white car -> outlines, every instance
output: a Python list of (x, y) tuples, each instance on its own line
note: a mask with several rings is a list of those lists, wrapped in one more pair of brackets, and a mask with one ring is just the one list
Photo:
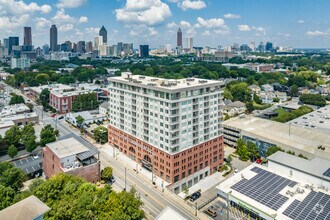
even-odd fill
[(234, 172), (235, 174), (238, 173), (238, 169), (235, 169)]

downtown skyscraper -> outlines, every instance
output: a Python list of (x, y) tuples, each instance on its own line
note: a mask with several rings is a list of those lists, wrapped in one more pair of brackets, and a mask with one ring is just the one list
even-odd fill
[(99, 32), (99, 36), (102, 36), (103, 38), (103, 44), (107, 44), (107, 31), (104, 26), (102, 26)]
[(50, 51), (57, 51), (58, 47), (58, 33), (56, 25), (52, 25), (50, 29)]
[(177, 47), (182, 47), (182, 32), (180, 27), (177, 32)]
[(32, 34), (31, 27), (24, 27), (24, 41), (23, 45), (25, 46), (29, 46), (32, 45)]

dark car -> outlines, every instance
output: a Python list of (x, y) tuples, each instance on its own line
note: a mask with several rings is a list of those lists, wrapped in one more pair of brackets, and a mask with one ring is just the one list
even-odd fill
[(199, 197), (200, 199), (201, 193), (200, 192), (197, 192), (193, 193), (190, 197), (190, 201), (193, 202), (197, 200)]
[(58, 116), (58, 120), (60, 120), (64, 118), (64, 116), (60, 116), (59, 118)]

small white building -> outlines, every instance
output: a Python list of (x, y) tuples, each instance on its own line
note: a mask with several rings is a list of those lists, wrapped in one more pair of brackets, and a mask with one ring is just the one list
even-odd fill
[(222, 114), (227, 114), (232, 117), (233, 116), (239, 115), (245, 112), (246, 110), (246, 106), (243, 102), (237, 101), (233, 102), (230, 102), (225, 104)]
[(89, 124), (90, 124), (94, 122), (94, 117), (89, 113), (91, 112), (86, 111), (74, 113), (71, 112), (66, 115), (66, 120), (70, 123), (75, 126), (77, 126), (77, 119), (76, 119), (79, 115), (84, 118), (84, 121), (82, 125)]
[(10, 63), (11, 70), (12, 69), (18, 68), (21, 69), (26, 69), (30, 67), (31, 65), (30, 63), (30, 59), (28, 58), (16, 58), (12, 57)]
[(287, 101), (288, 98), (286, 93), (284, 92), (274, 91), (276, 92), (264, 92), (260, 93), (259, 97), (260, 97), (263, 103), (267, 103), (272, 104), (274, 99), (277, 98), (279, 99), (279, 102), (283, 102)]
[(109, 110), (109, 103), (107, 102), (103, 102), (99, 107), (99, 113), (103, 115), (107, 115)]

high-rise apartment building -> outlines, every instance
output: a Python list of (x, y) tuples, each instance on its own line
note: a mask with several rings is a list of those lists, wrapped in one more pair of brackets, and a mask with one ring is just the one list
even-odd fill
[(58, 49), (58, 33), (56, 25), (52, 25), (50, 29), (50, 51), (57, 51)]
[(133, 52), (133, 44), (131, 43), (124, 43), (122, 44), (123, 48), (122, 46), (122, 51), (125, 55), (129, 55), (133, 54), (134, 50)]
[(220, 109), (221, 93), (224, 83), (220, 81), (216, 81), (192, 78), (177, 80), (172, 80), (122, 73), (122, 76), (110, 78), (110, 103), (109, 143), (113, 145), (123, 153), (142, 166), (150, 170), (164, 180), (171, 183), (175, 192), (181, 192), (186, 186), (190, 187), (205, 177), (217, 171), (219, 167), (223, 162), (224, 152), (223, 138), (220, 124), (221, 120)]
[(149, 45), (140, 45), (139, 52), (139, 56), (140, 58), (144, 58), (149, 56)]
[(107, 44), (107, 31), (104, 26), (102, 26), (99, 32), (99, 36), (102, 36), (103, 38), (103, 44)]
[(182, 47), (182, 32), (180, 27), (177, 32), (177, 47)]
[(31, 27), (24, 27), (24, 44), (22, 45), (27, 46), (31, 46), (32, 44), (32, 34)]

